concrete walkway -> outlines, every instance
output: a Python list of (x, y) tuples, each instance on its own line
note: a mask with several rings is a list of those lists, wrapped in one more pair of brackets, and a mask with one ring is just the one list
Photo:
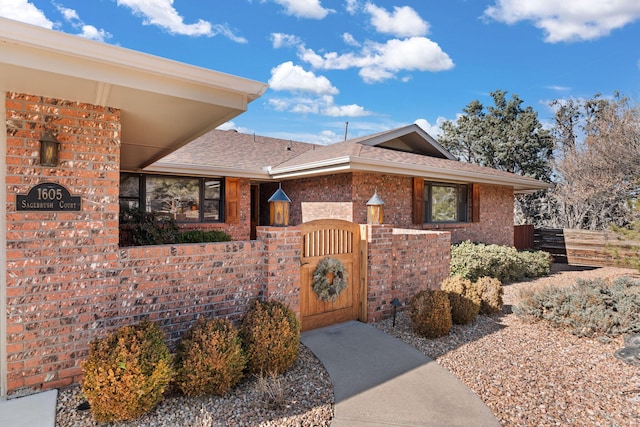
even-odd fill
[(24, 397), (4, 400), (0, 400), (0, 427), (55, 427), (57, 390), (50, 390)]
[(333, 427), (383, 426), (500, 427), (498, 421), (478, 396), (445, 369), (414, 348), (372, 326), (358, 322), (349, 322), (303, 333), (301, 340), (318, 358), (326, 368), (334, 385), (335, 409)]

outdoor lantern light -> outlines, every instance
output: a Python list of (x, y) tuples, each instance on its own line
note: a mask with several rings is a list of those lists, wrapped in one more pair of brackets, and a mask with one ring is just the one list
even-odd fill
[(282, 189), (280, 185), (278, 189), (268, 200), (270, 207), (270, 222), (271, 226), (289, 226), (289, 206), (291, 201), (284, 191)]
[(377, 189), (371, 199), (367, 203), (367, 224), (383, 224), (383, 207), (384, 203), (381, 198), (377, 194)]
[(40, 165), (45, 166), (49, 166), (54, 167), (58, 165), (60, 143), (56, 138), (51, 132), (47, 131), (42, 136), (40, 139)]

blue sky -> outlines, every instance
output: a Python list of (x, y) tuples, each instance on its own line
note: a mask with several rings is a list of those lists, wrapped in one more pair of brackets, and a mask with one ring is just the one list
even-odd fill
[(350, 139), (416, 122), (437, 138), (441, 120), (453, 120), (472, 99), (491, 106), (490, 92), (499, 89), (515, 94), (538, 112), (542, 121), (549, 124), (554, 116), (548, 105), (554, 99), (592, 97), (596, 92), (608, 96), (617, 90), (637, 103), (640, 99), (640, 0), (627, 0), (283, 0), (0, 0), (0, 16), (6, 17), (270, 84), (269, 91), (250, 105), (247, 112), (225, 125), (248, 133), (316, 143), (329, 143), (343, 140), (347, 121)]

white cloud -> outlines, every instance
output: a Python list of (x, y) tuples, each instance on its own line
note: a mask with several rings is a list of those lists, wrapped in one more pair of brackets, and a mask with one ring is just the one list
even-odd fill
[(231, 29), (225, 24), (219, 24), (213, 25), (209, 22), (201, 19), (192, 24), (186, 24), (183, 19), (173, 6), (173, 0), (117, 0), (118, 6), (123, 5), (131, 9), (135, 15), (143, 17), (143, 25), (155, 25), (168, 31), (173, 34), (192, 36), (215, 36), (220, 34), (236, 42), (243, 43), (248, 42), (245, 38), (235, 35)]
[(371, 23), (379, 32), (393, 35), (397, 37), (401, 37), (422, 36), (427, 34), (429, 30), (429, 24), (421, 18), (415, 10), (408, 6), (399, 7), (395, 6), (392, 14), (383, 8), (376, 6), (368, 2), (365, 6), (365, 11), (371, 15)]
[(347, 32), (344, 32), (342, 36), (343, 41), (348, 45), (356, 47), (359, 47), (361, 44), (355, 39), (353, 35)]
[(295, 65), (290, 61), (277, 65), (271, 71), (271, 77), (268, 83), (273, 90), (279, 91), (304, 92), (319, 95), (323, 95), (327, 94), (332, 95), (338, 93), (338, 89), (334, 87), (326, 77), (322, 76), (316, 76), (313, 72), (305, 71), (302, 67)]
[(333, 117), (364, 117), (372, 114), (361, 106), (356, 104), (344, 105), (340, 106), (335, 104), (335, 100), (332, 96), (328, 96), (310, 97), (274, 98), (268, 99), (268, 104), (275, 110), (281, 112), (287, 112), (305, 115), (312, 114)]
[(454, 64), (450, 58), (435, 42), (423, 37), (413, 37), (406, 39), (392, 39), (383, 44), (370, 42), (358, 53), (339, 54), (335, 52), (330, 52), (320, 56), (312, 50), (300, 46), (299, 57), (319, 69), (335, 69), (342, 70), (355, 67), (360, 69), (359, 75), (368, 83), (381, 81), (395, 77), (397, 72), (410, 70), (425, 71), (441, 71), (453, 68)]
[(274, 48), (291, 47), (297, 46), (301, 44), (301, 40), (297, 36), (283, 33), (272, 33), (271, 36), (272, 44)]
[(354, 15), (356, 13), (360, 6), (359, 4), (359, 0), (346, 0), (345, 3), (345, 9), (350, 15)]
[(45, 15), (43, 11), (39, 9), (33, 4), (26, 0), (2, 0), (0, 3), (0, 16), (26, 23), (31, 24), (50, 29), (52, 29), (54, 25)]
[(612, 1), (592, 0), (547, 0), (533, 1), (511, 0), (497, 0), (496, 4), (487, 8), (483, 16), (508, 24), (513, 24), (523, 21), (531, 21), (538, 28), (543, 30), (545, 34), (545, 41), (551, 43), (590, 40), (606, 36), (613, 30), (624, 26), (640, 19), (640, 2), (636, 0), (616, 0)]
[(271, 0), (274, 2), (284, 7), (286, 14), (300, 18), (321, 19), (325, 18), (330, 13), (336, 12), (333, 10), (322, 7), (319, 0)]
[(549, 85), (551, 86), (546, 86), (546, 88), (554, 91), (561, 92), (566, 92), (571, 90), (572, 89), (571, 87), (556, 85)]
[(66, 21), (70, 23), (75, 29), (79, 29), (81, 31), (77, 35), (84, 38), (103, 42), (113, 36), (104, 29), (99, 29), (92, 25), (85, 24), (79, 16), (76, 10), (67, 8), (55, 3), (53, 4)]
[(436, 124), (432, 125), (428, 120), (424, 119), (417, 119), (414, 123), (420, 127), (431, 136), (436, 139), (442, 135), (442, 131), (441, 127), (443, 123), (448, 120), (441, 116), (436, 119)]
[(272, 75), (269, 81), (270, 88), (276, 91), (285, 91), (297, 95), (290, 97), (276, 97), (268, 100), (268, 104), (276, 111), (285, 111), (300, 114), (316, 114), (333, 117), (361, 117), (371, 114), (358, 104), (342, 105), (336, 105), (333, 95), (339, 92), (326, 77), (317, 75), (298, 66), (289, 61), (281, 64), (271, 70)]

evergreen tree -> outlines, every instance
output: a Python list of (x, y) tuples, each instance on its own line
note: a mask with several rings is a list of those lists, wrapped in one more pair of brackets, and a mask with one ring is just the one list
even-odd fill
[[(523, 107), (523, 102), (516, 94), (507, 99), (507, 91), (497, 90), (490, 93), (495, 105), (486, 107), (477, 100), (470, 102), (463, 110), (463, 114), (455, 121), (445, 122), (442, 127), (443, 132), (439, 142), (460, 160), (539, 179), (550, 183), (552, 173), (551, 162), (554, 146), (553, 138), (550, 131), (544, 129), (538, 118), (538, 113), (529, 106)], [(517, 222), (539, 224), (542, 220), (540, 207), (544, 202), (544, 191), (535, 194), (519, 196), (516, 200), (515, 210), (518, 217)]]

